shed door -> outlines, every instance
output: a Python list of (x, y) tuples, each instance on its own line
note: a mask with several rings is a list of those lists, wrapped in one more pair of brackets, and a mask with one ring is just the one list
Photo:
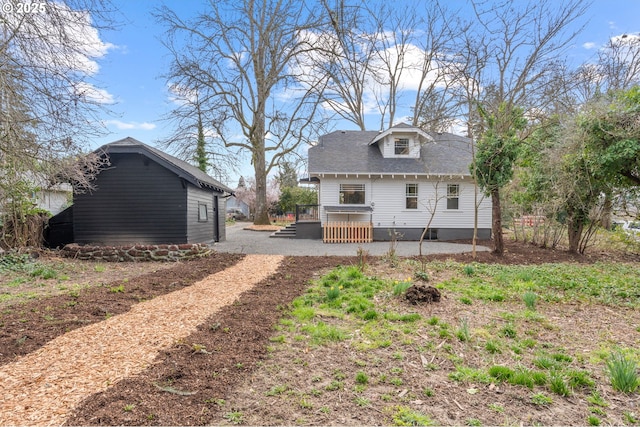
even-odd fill
[(219, 211), (218, 207), (219, 201), (219, 197), (215, 194), (213, 197), (213, 226), (214, 228), (213, 233), (213, 237), (215, 242), (219, 242), (220, 238), (219, 221)]

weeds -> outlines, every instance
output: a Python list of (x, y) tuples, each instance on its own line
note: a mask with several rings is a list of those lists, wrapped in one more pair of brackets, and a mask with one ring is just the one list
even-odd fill
[(539, 392), (534, 394), (531, 397), (532, 403), (538, 406), (547, 406), (553, 403), (553, 399), (550, 397), (544, 394), (544, 393)]
[(395, 281), (394, 284), (393, 291), (393, 295), (395, 296), (399, 296), (404, 295), (408, 288), (412, 286), (412, 283), (409, 281)]
[(464, 274), (469, 277), (475, 275), (475, 269), (473, 265), (465, 265), (463, 269)]
[(638, 368), (636, 362), (631, 359), (626, 357), (622, 353), (618, 352), (611, 355), (606, 366), (612, 387), (616, 390), (625, 393), (632, 393), (639, 387), (640, 383), (638, 376)]
[(536, 306), (537, 296), (534, 292), (527, 292), (523, 294), (523, 300), (528, 310), (534, 311), (536, 310)]
[(470, 333), (469, 329), (468, 320), (467, 318), (462, 318), (460, 326), (456, 332), (456, 335), (461, 342), (468, 342), (470, 339)]
[(243, 419), (243, 415), (242, 412), (236, 411), (235, 411), (227, 413), (222, 416), (231, 423), (234, 424), (238, 425), (242, 424)]
[(369, 379), (366, 373), (362, 371), (358, 371), (355, 378), (356, 383), (359, 384), (365, 385), (368, 383)]
[(393, 411), (392, 415), (393, 425), (398, 426), (432, 426), (436, 424), (429, 416), (413, 410), (408, 407), (404, 406), (397, 406)]
[(424, 270), (420, 270), (415, 272), (414, 275), (417, 280), (422, 280), (420, 281), (428, 282), (429, 280), (429, 276), (428, 272)]
[(550, 376), (549, 381), (550, 390), (554, 393), (561, 396), (566, 397), (570, 396), (571, 392), (570, 388), (562, 374), (558, 372), (552, 372)]
[(593, 426), (599, 426), (601, 422), (599, 418), (593, 415), (590, 415), (587, 419), (587, 421), (588, 425)]

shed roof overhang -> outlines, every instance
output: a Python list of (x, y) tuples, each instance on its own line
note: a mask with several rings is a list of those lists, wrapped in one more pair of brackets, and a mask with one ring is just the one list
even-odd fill
[(373, 208), (370, 206), (324, 206), (325, 212), (330, 213), (369, 213), (373, 211)]

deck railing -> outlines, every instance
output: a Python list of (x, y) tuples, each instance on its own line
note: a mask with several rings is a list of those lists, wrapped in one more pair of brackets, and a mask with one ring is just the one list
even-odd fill
[(367, 243), (373, 241), (373, 226), (371, 222), (353, 221), (329, 221), (324, 224), (323, 229), (323, 243)]
[(295, 218), (296, 222), (300, 222), (304, 221), (311, 222), (315, 222), (320, 221), (319, 214), (319, 205), (315, 204), (302, 204), (300, 205), (296, 205), (296, 213)]

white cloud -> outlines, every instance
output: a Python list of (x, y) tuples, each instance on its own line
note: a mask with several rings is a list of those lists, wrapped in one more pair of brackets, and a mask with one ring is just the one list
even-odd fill
[(79, 82), (74, 85), (74, 90), (75, 94), (82, 97), (90, 102), (101, 104), (113, 104), (115, 101), (113, 95), (104, 89), (98, 88), (89, 83), (85, 82)]
[(611, 40), (614, 44), (619, 44), (623, 45), (626, 44), (631, 45), (639, 42), (640, 40), (640, 35), (636, 34), (620, 34), (622, 35), (612, 37)]
[(134, 129), (143, 130), (152, 130), (156, 128), (156, 124), (145, 122), (141, 123), (135, 122), (123, 122), (119, 120), (107, 120), (103, 123), (108, 126), (112, 126), (120, 130), (136, 130)]
[(596, 43), (592, 42), (587, 42), (583, 44), (582, 47), (586, 49), (592, 49), (596, 47), (597, 46)]
[(26, 16), (19, 14), (5, 14), (5, 30), (12, 34), (19, 34), (22, 42), (16, 43), (14, 47), (24, 61), (34, 66), (39, 66), (58, 71), (64, 74), (71, 72), (87, 75), (95, 75), (99, 70), (99, 66), (96, 60), (105, 56), (110, 50), (116, 47), (112, 44), (101, 40), (98, 29), (94, 27), (90, 14), (85, 11), (73, 10), (61, 2), (46, 2), (47, 13), (33, 13)]

